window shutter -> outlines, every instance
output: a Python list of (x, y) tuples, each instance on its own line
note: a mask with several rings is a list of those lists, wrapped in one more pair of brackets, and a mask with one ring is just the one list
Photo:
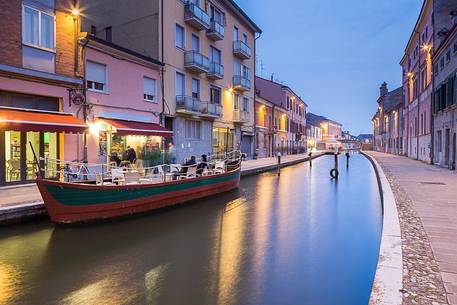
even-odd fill
[(104, 65), (93, 62), (88, 61), (86, 67), (87, 71), (86, 72), (86, 76), (87, 80), (100, 83), (105, 84), (106, 72), (106, 66)]
[(144, 94), (155, 96), (156, 96), (156, 81), (155, 79), (147, 78), (149, 77), (144, 77)]
[(453, 89), (454, 81), (452, 77), (448, 79), (447, 86), (447, 100), (446, 107), (452, 105), (453, 101)]

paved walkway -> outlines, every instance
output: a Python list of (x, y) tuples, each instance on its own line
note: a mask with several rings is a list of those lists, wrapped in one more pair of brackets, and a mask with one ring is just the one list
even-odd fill
[(441, 168), (403, 157), (375, 152), (369, 152), (383, 168), (395, 194), (401, 224), (404, 262), (403, 281), (404, 286), (403, 297), (403, 304), (446, 304), (446, 296), (449, 304), (457, 305), (457, 173)]

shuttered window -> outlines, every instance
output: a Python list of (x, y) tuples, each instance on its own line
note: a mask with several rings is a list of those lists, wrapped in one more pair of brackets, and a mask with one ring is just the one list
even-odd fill
[(106, 91), (106, 67), (105, 65), (89, 61), (88, 61), (86, 65), (86, 70), (87, 88), (91, 90), (100, 91)]
[(153, 101), (155, 100), (156, 92), (156, 80), (148, 77), (144, 77), (144, 100), (149, 101)]

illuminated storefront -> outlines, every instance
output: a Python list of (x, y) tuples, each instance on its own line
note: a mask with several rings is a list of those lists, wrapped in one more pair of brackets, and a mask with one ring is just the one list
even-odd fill
[(94, 124), (90, 124), (90, 131), (92, 138), (96, 140), (98, 144), (98, 149), (91, 152), (98, 152), (98, 159), (99, 163), (115, 162), (126, 158), (126, 151), (128, 147), (132, 148), (136, 151), (137, 159), (136, 166), (143, 167), (153, 166), (167, 161), (168, 156), (164, 151), (164, 138), (171, 138), (173, 134), (172, 132), (159, 125), (152, 123), (133, 121), (114, 119), (98, 118)]
[[(17, 184), (33, 181), (37, 170), (34, 153), (35, 152), (37, 158), (54, 159), (59, 159), (62, 143), (63, 133), (82, 133), (87, 127), (83, 122), (77, 119), (71, 114), (48, 111), (4, 107), (0, 107), (0, 185)], [(40, 160), (40, 167), (45, 169), (44, 175), (47, 177), (55, 177), (57, 173), (56, 162), (51, 162), (44, 167), (44, 161)]]

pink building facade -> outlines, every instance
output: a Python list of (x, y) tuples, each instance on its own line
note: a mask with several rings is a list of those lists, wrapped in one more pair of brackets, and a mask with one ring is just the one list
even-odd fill
[(432, 117), (431, 110), (432, 94), (433, 90), (432, 85), (432, 77), (431, 73), (432, 69), (431, 54), (433, 42), (433, 34), (434, 32), (432, 19), (433, 5), (433, 1), (425, 0), (421, 12), (405, 49), (405, 53), (400, 63), (403, 71), (403, 94), (405, 99), (404, 103), (404, 118), (405, 122), (403, 132), (404, 136), (402, 153), (409, 157), (427, 162), (431, 162), (431, 149), (432, 145), (431, 138)]
[[(89, 129), (87, 140), (88, 163), (105, 163), (115, 160), (117, 156), (120, 160), (128, 145), (136, 150), (139, 166), (150, 166), (151, 162), (158, 161), (160, 151), (164, 148), (164, 138), (173, 135), (160, 126), (161, 96), (159, 88), (160, 80), (159, 70), (162, 65), (159, 61), (139, 54), (87, 34), (81, 41), (81, 46), (84, 56), (86, 87), (86, 101), (88, 105), (87, 118)], [(76, 104), (72, 111), (78, 111)]]

